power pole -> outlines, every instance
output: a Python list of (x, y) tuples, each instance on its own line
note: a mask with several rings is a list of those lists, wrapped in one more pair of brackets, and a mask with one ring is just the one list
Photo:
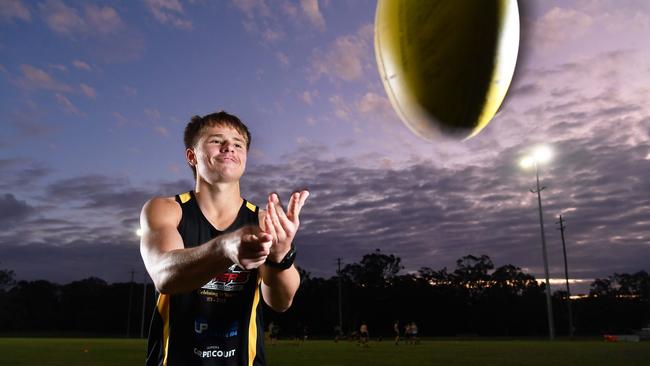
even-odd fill
[(140, 334), (140, 338), (144, 338), (145, 314), (146, 315), (145, 309), (146, 309), (147, 286), (148, 280), (148, 275), (147, 271), (144, 271), (144, 288), (143, 292), (142, 309), (141, 325)]
[(574, 327), (571, 302), (570, 295), (571, 297), (569, 282), (568, 267), (566, 249), (564, 231), (565, 227), (564, 225), (564, 221), (561, 215), (559, 217), (559, 221), (556, 223), (560, 225), (559, 231), (561, 231), (562, 245), (563, 249), (565, 272), (566, 286), (567, 298), (566, 298), (568, 310), (569, 322), (569, 334), (572, 339), (574, 335)]
[(135, 270), (132, 270), (129, 272), (131, 276), (130, 282), (129, 297), (129, 299), (127, 317), (127, 321), (126, 338), (130, 338), (131, 315), (133, 287)]
[(536, 174), (536, 190), (530, 189), (531, 193), (536, 193), (538, 200), (539, 217), (541, 233), (543, 257), (545, 275), (546, 293), (547, 314), (549, 333), (549, 339), (553, 341), (555, 337), (554, 322), (554, 318), (552, 308), (552, 301), (549, 274), (547, 253), (542, 210), (541, 191), (547, 187), (540, 187), (539, 174), (539, 166), (537, 162), (535, 162)]
[(341, 268), (341, 258), (337, 258), (338, 268), (337, 272), (338, 282), (338, 301), (339, 323), (339, 328), (342, 332), (343, 331), (342, 314), (342, 289)]

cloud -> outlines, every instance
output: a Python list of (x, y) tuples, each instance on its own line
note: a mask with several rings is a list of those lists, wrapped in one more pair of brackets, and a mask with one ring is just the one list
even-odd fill
[(293, 4), (289, 1), (284, 1), (281, 6), (284, 14), (290, 17), (296, 17), (298, 14), (298, 7), (294, 4)]
[(299, 7), (294, 3), (284, 0), (273, 1), (259, 0), (233, 0), (231, 3), (233, 7), (243, 13), (245, 18), (242, 22), (245, 30), (249, 33), (259, 37), (263, 40), (262, 44), (268, 46), (283, 41), (287, 39), (287, 34), (303, 34), (310, 29), (325, 30), (325, 20), (320, 10), (318, 0), (301, 0)]
[(352, 111), (350, 106), (341, 95), (334, 95), (329, 98), (329, 101), (333, 108), (335, 116), (340, 119), (345, 120), (349, 120)]
[(113, 116), (116, 120), (118, 128), (119, 127), (125, 126), (128, 122), (127, 118), (120, 113), (118, 112), (113, 112)]
[(177, 0), (145, 0), (148, 9), (155, 19), (162, 24), (185, 30), (191, 30), (193, 26), (192, 22), (184, 17), (183, 5)]
[(82, 83), (81, 85), (80, 83), (80, 88), (85, 96), (91, 99), (95, 99), (96, 98), (96, 94), (95, 89), (87, 85)]
[[(327, 161), (305, 157), (318, 156), (312, 153), (294, 154), (303, 158), (276, 165), (261, 166), (249, 169), (242, 189), (246, 192), (278, 191), (283, 198), (298, 187), (309, 187), (312, 195), (303, 211), (303, 230), (300, 235), (302, 250), (301, 265), (317, 273), (333, 272), (322, 264), (322, 258), (337, 257), (357, 258), (375, 248), (402, 256), (410, 270), (426, 265), (435, 268), (452, 265), (455, 259), (470, 253), (487, 253), (497, 262), (529, 267), (538, 278), (542, 272), (540, 260), (524, 253), (539, 249), (539, 231), (536, 200), (527, 190), (535, 179), (517, 170), (515, 164), (522, 150), (510, 149), (499, 154), (496, 159), (483, 166), (469, 166), (453, 169), (437, 168), (427, 160), (399, 168), (367, 168), (344, 158)], [(570, 224), (571, 259), (575, 272), (585, 276), (604, 276), (623, 266), (631, 269), (643, 269), (643, 260), (634, 257), (646, 250), (650, 229), (646, 224), (650, 219), (650, 201), (641, 187), (650, 185), (650, 172), (639, 177), (640, 163), (650, 167), (644, 157), (649, 148), (630, 148), (623, 145), (600, 151), (592, 156), (586, 150), (590, 144), (588, 140), (571, 140), (556, 146), (564, 158), (544, 173), (542, 182), (549, 187), (543, 194), (547, 238), (555, 238), (554, 215), (563, 211)], [(550, 250), (552, 272), (560, 276), (562, 269), (560, 248), (553, 246)], [(263, 203), (263, 196), (255, 194), (250, 200)], [(625, 161), (630, 163), (620, 164), (612, 171), (611, 164), (616, 161)], [(606, 263), (605, 257), (617, 258)]]
[(159, 110), (154, 108), (148, 108), (144, 110), (146, 116), (151, 119), (154, 120), (160, 120), (161, 114)]
[(107, 6), (101, 7), (94, 5), (86, 5), (85, 8), (86, 19), (89, 26), (94, 30), (101, 34), (108, 34), (116, 32), (124, 26), (120, 17), (116, 11), (112, 8)]
[(125, 95), (130, 97), (134, 97), (137, 96), (138, 93), (136, 88), (129, 86), (124, 86), (123, 89)]
[(76, 106), (65, 96), (59, 93), (56, 93), (55, 96), (56, 99), (59, 104), (65, 112), (72, 115), (81, 116), (82, 114)]
[(48, 0), (44, 3), (39, 4), (40, 12), (46, 23), (51, 29), (58, 33), (65, 34), (71, 34), (81, 30), (85, 27), (85, 22), (80, 16), (77, 10), (71, 7), (66, 6), (61, 0)]
[(307, 90), (300, 94), (300, 99), (304, 101), (306, 104), (311, 105), (313, 104), (315, 98), (319, 97), (319, 93), (318, 90), (313, 90), (311, 91)]
[[(36, 206), (13, 195), (0, 196), (0, 210), (13, 209), (15, 214), (2, 216), (1, 220), (20, 221), (20, 225), (11, 225), (0, 233), (0, 245), (3, 249), (3, 264), (15, 270), (20, 279), (45, 279), (56, 281), (68, 281), (95, 275), (111, 281), (119, 280), (123, 265), (125, 269), (136, 268), (142, 264), (138, 249), (138, 238), (134, 235), (139, 223), (139, 213), (146, 200), (155, 196), (168, 196), (186, 191), (194, 187), (191, 180), (167, 181), (141, 188), (132, 186), (126, 179), (99, 175), (91, 175), (59, 180), (50, 183), (40, 182), (42, 194), (34, 198), (40, 205)], [(0, 178), (7, 168), (25, 177), (31, 174), (20, 174), (21, 169), (30, 166), (34, 162), (0, 160)], [(52, 266), (43, 264), (57, 261), (56, 271)], [(16, 186), (12, 189), (20, 191), (22, 187)], [(7, 181), (2, 177), (0, 184)], [(28, 184), (33, 187), (34, 179)]]
[(512, 85), (509, 93), (514, 94), (520, 97), (525, 96), (533, 96), (538, 94), (543, 90), (538, 84), (534, 83), (527, 83), (520, 85)]
[(0, 190), (11, 191), (13, 192), (19, 189), (33, 190), (35, 184), (39, 183), (42, 179), (49, 175), (53, 170), (46, 165), (27, 158), (11, 158), (9, 159), (0, 159)]
[[(139, 210), (149, 196), (153, 196), (155, 191), (148, 191), (144, 189), (131, 187), (125, 178), (100, 175), (86, 175), (71, 178), (61, 179), (50, 184), (45, 187), (45, 191), (49, 198), (49, 202), (57, 205), (64, 204), (75, 205), (78, 209), (85, 210), (103, 209), (106, 210), (115, 210), (119, 212)], [(124, 198), (129, 196), (129, 200)]]
[(20, 67), (22, 73), (22, 77), (18, 81), (18, 85), (26, 89), (33, 89), (38, 90), (38, 89), (62, 92), (72, 92), (72, 87), (62, 82), (56, 80), (45, 71), (30, 65), (22, 64)]
[(319, 9), (318, 0), (301, 0), (300, 3), (302, 10), (305, 14), (309, 20), (312, 25), (316, 28), (321, 31), (325, 30), (325, 22), (324, 18)]
[(276, 57), (282, 66), (286, 68), (287, 67), (290, 65), (290, 61), (288, 56), (285, 53), (281, 52), (276, 52)]
[(317, 125), (317, 121), (314, 117), (310, 116), (309, 115), (306, 119), (307, 124), (312, 127)]
[[(233, 6), (243, 13), (245, 18), (242, 23), (246, 32), (260, 36), (268, 43), (274, 43), (284, 38), (285, 32), (281, 29), (283, 28), (279, 18), (268, 5), (265, 0), (245, 0), (243, 1), (232, 1)], [(283, 6), (283, 12), (295, 10), (295, 6)]]
[[(424, 266), (435, 268), (452, 267), (456, 259), (468, 254), (487, 254), (497, 263), (526, 267), (540, 279), (543, 272), (539, 253), (539, 226), (536, 198), (527, 191), (534, 183), (534, 175), (517, 170), (516, 161), (526, 151), (519, 146), (503, 149), (481, 164), (464, 164), (445, 167), (426, 159), (414, 160), (407, 164), (395, 164), (379, 154), (373, 164), (364, 159), (331, 157), (327, 148), (310, 142), (274, 164), (250, 165), (242, 181), (242, 195), (254, 203), (263, 203), (268, 192), (277, 191), (285, 201), (293, 189), (308, 187), (311, 195), (301, 215), (301, 230), (296, 240), (301, 251), (300, 266), (319, 276), (332, 276), (334, 268), (323, 259), (341, 257), (350, 263), (376, 248), (401, 256), (409, 271)], [(544, 168), (542, 174), (544, 211), (552, 277), (562, 277), (561, 247), (557, 246), (557, 233), (553, 225), (556, 214), (562, 212), (567, 223), (567, 241), (573, 276), (580, 278), (604, 277), (614, 272), (629, 272), (644, 269), (650, 226), (650, 202), (645, 187), (650, 186), (650, 147), (646, 145), (631, 146), (618, 136), (609, 136), (613, 127), (595, 132), (593, 139), (605, 141), (606, 145), (594, 146), (592, 138), (571, 138), (555, 143), (558, 159)], [(6, 264), (20, 273), (35, 269), (26, 261), (27, 251), (37, 250), (56, 257), (73, 249), (105, 256), (92, 268), (80, 266), (62, 269), (57, 276), (79, 278), (94, 273), (112, 273), (111, 263), (139, 263), (139, 255), (125, 261), (122, 244), (131, 243), (139, 209), (145, 201), (154, 195), (172, 195), (192, 188), (191, 179), (133, 187), (126, 178), (90, 175), (59, 180), (45, 185), (39, 217), (22, 216), (24, 224), (4, 230), (0, 239)], [(16, 175), (25, 163), (0, 160), (0, 174)], [(5, 197), (3, 202), (18, 205), (34, 207), (29, 202)], [(21, 249), (12, 245), (18, 237), (30, 246)], [(31, 275), (46, 275), (45, 270), (38, 270)], [(107, 242), (119, 246), (105, 248)]]
[(66, 66), (61, 64), (49, 64), (48, 67), (55, 70), (62, 72), (66, 72), (67, 70)]
[(154, 127), (154, 130), (160, 135), (164, 137), (168, 137), (170, 135), (169, 131), (166, 127), (158, 125)]
[(24, 21), (31, 21), (31, 14), (28, 8), (19, 0), (0, 0), (0, 19), (4, 22), (10, 22), (16, 19)]
[(367, 92), (361, 99), (358, 103), (358, 108), (359, 112), (364, 113), (378, 113), (383, 114), (388, 113), (392, 113), (392, 107), (389, 100), (385, 96), (381, 95), (371, 92)]
[(365, 65), (371, 62), (372, 54), (370, 38), (368, 36), (368, 26), (363, 26), (356, 34), (338, 37), (327, 49), (324, 53), (319, 49), (314, 50), (311, 60), (311, 64), (309, 68), (309, 78), (314, 81), (319, 79), (322, 75), (327, 76), (332, 80), (356, 81), (362, 78)]
[(90, 34), (98, 34), (105, 35), (114, 33), (125, 27), (118, 13), (113, 8), (106, 6), (102, 7), (92, 4), (86, 4), (82, 15), (76, 8), (68, 6), (61, 0), (47, 0), (46, 2), (39, 4), (40, 12), (49, 28), (58, 33), (63, 35), (70, 36)]
[[(120, 237), (106, 237), (101, 241), (80, 240), (66, 245), (53, 246), (43, 242), (28, 243), (20, 246), (11, 246), (3, 250), (3, 264), (14, 269), (17, 278), (21, 280), (33, 280), (46, 279), (51, 282), (63, 284), (93, 276), (101, 278), (110, 282), (128, 282), (130, 270), (136, 270), (140, 277), (145, 270), (139, 251), (138, 238), (125, 235)], [(54, 262), (57, 266), (51, 266)]]
[(29, 106), (33, 103), (26, 103), (29, 107), (19, 110), (12, 111), (7, 121), (15, 129), (16, 135), (12, 136), (11, 141), (12, 144), (16, 144), (21, 143), (23, 139), (31, 139), (43, 136), (51, 136), (62, 129), (62, 125), (48, 121), (43, 111), (42, 111), (36, 107)]
[(555, 6), (551, 9), (538, 20), (534, 23), (533, 32), (534, 44), (538, 44), (542, 47), (547, 47), (554, 46), (571, 39), (575, 39), (579, 38), (587, 33), (594, 22), (592, 17), (578, 10), (563, 8)]
[(74, 60), (72, 65), (78, 69), (86, 71), (91, 71), (92, 69), (92, 68), (88, 63), (78, 60)]
[(0, 197), (0, 212), (4, 212), (0, 217), (0, 222), (4, 225), (15, 225), (26, 219), (36, 210), (24, 201), (17, 200), (13, 194), (7, 193)]

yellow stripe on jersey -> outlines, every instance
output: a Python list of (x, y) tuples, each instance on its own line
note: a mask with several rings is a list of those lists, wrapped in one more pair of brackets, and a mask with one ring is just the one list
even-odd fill
[(257, 347), (257, 331), (256, 314), (260, 296), (260, 289), (261, 277), (258, 271), (257, 285), (254, 296), (253, 304), (252, 306), (249, 324), (248, 347), (248, 365), (252, 366), (256, 355)]
[(190, 192), (186, 192), (179, 195), (180, 199), (183, 204), (189, 201), (191, 198)]
[(170, 299), (169, 295), (164, 294), (160, 294), (158, 298), (157, 305), (156, 304), (157, 310), (161, 317), (163, 322), (163, 335), (162, 344), (164, 355), (163, 362), (163, 366), (167, 366), (168, 359), (169, 333), (169, 317), (170, 303)]
[(257, 211), (256, 210), (256, 206), (253, 204), (249, 202), (246, 202), (246, 207), (253, 212)]

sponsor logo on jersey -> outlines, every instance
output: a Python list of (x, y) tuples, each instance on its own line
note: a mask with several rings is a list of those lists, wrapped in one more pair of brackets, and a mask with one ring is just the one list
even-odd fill
[(227, 358), (234, 357), (237, 349), (224, 350), (218, 349), (210, 349), (202, 350), (194, 347), (194, 354), (201, 358)]
[(194, 330), (197, 335), (197, 339), (205, 339), (208, 337), (214, 337), (222, 339), (226, 339), (238, 336), (239, 324), (238, 320), (233, 322), (228, 325), (227, 324), (221, 325), (210, 324), (206, 318), (202, 317), (197, 317), (194, 322)]
[(243, 290), (244, 286), (248, 281), (250, 276), (250, 271), (242, 270), (235, 265), (232, 265), (227, 271), (218, 275), (202, 287), (202, 289), (224, 291), (239, 291)]

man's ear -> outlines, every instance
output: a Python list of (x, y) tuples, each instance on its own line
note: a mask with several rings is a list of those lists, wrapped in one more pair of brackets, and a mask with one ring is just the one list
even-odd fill
[(196, 167), (197, 162), (196, 154), (193, 149), (189, 148), (187, 149), (186, 150), (186, 159), (189, 165)]

